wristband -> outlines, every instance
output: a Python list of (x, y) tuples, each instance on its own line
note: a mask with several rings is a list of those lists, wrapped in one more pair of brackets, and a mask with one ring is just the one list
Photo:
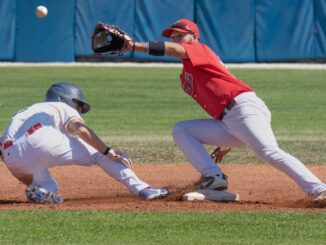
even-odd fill
[(105, 155), (107, 155), (111, 149), (110, 147), (107, 147), (103, 153)]
[(165, 45), (164, 41), (151, 41), (150, 43), (149, 41), (148, 49), (148, 53), (151, 55), (160, 56), (164, 56), (165, 54)]

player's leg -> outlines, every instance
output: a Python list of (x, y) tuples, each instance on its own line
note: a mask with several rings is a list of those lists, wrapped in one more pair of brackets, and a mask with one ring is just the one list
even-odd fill
[(148, 184), (142, 181), (135, 175), (133, 171), (120, 162), (116, 162), (110, 159), (106, 156), (100, 153), (94, 148), (82, 140), (81, 139), (64, 137), (65, 139), (62, 143), (59, 150), (62, 154), (55, 154), (51, 162), (56, 162), (62, 165), (74, 164), (88, 166), (96, 164), (100, 166), (106, 173), (123, 184), (133, 193), (138, 194), (139, 191), (149, 186)]
[(204, 177), (202, 183), (202, 188), (208, 188), (209, 186), (213, 189), (227, 189), (227, 180), (219, 166), (212, 159), (204, 146), (204, 144), (219, 146), (227, 146), (231, 147), (243, 145), (243, 143), (228, 132), (223, 124), (219, 120), (205, 119), (200, 119), (198, 120), (193, 120), (180, 122), (176, 123), (173, 129), (173, 137), (175, 142), (187, 158), (196, 169)]
[(114, 161), (103, 155), (98, 154), (98, 156), (96, 162), (105, 172), (113, 178), (120, 182), (125, 186), (133, 193), (137, 195), (142, 190), (148, 187), (150, 185), (140, 179), (136, 175), (132, 170), (123, 164), (119, 162)]
[(154, 188), (139, 178), (135, 173), (135, 172), (123, 164), (112, 160), (100, 153), (98, 155), (96, 162), (105, 172), (116, 180), (123, 184), (124, 186), (128, 188), (130, 192), (145, 199), (151, 199), (163, 197), (168, 195), (168, 190), (164, 188), (160, 189), (161, 188)]
[(304, 164), (294, 157), (279, 148), (270, 124), (271, 115), (268, 109), (265, 105), (256, 95), (248, 100), (238, 101), (236, 105), (225, 117), (223, 121), (228, 129), (232, 134), (251, 147), (260, 158), (268, 162), (273, 166), (286, 174), (296, 182), (303, 191), (309, 195), (313, 195), (321, 189), (326, 187), (321, 182)]
[(58, 189), (57, 184), (48, 171), (49, 167), (53, 166), (55, 155), (56, 154), (60, 155), (62, 153), (60, 148), (63, 136), (59, 131), (50, 127), (45, 126), (40, 128), (31, 134), (25, 134), (20, 138), (15, 140), (12, 146), (5, 150), (6, 155), (5, 163), (14, 176), (27, 186), (26, 195), (30, 202), (41, 203), (62, 203), (63, 199), (57, 193)]
[(221, 173), (221, 169), (215, 163), (208, 153), (204, 145), (205, 144), (219, 146), (227, 146), (232, 147), (244, 144), (228, 132), (223, 124), (219, 120), (205, 119), (199, 119), (195, 120), (184, 121), (176, 123), (173, 129), (173, 137), (175, 142), (187, 158), (197, 170), (199, 172), (204, 176), (208, 176)]
[(45, 162), (42, 161), (42, 153), (36, 152), (26, 143), (20, 144), (16, 144), (6, 151), (8, 157), (5, 162), (12, 175), (27, 186), (25, 194), (29, 202), (36, 203), (49, 203), (53, 204), (62, 203), (63, 199), (57, 194), (57, 184), (50, 174), (47, 169), (44, 169)]
[(71, 138), (63, 135), (61, 144), (56, 147), (51, 149), (51, 158), (49, 159), (49, 163), (51, 166), (60, 165), (66, 165), (75, 164), (79, 165), (88, 166), (95, 164), (99, 165), (108, 175), (112, 177), (116, 180), (120, 182), (129, 189), (129, 191), (137, 195), (143, 194), (144, 199), (151, 199), (161, 197), (167, 195), (168, 193), (166, 189), (158, 189), (152, 188), (145, 182), (140, 179), (131, 169), (127, 167), (123, 164), (119, 162), (114, 161), (110, 159), (82, 140), (77, 138)]
[(63, 203), (63, 199), (58, 193), (58, 187), (56, 182), (47, 169), (39, 169), (37, 165), (33, 170), (33, 180), (31, 184), (27, 186), (26, 192), (25, 193), (27, 198), (29, 202), (36, 203), (40, 203), (59, 204)]

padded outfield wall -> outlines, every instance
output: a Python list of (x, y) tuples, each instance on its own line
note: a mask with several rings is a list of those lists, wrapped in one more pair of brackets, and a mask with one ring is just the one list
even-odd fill
[[(95, 24), (100, 20), (104, 22), (116, 24), (133, 36), (136, 41), (165, 40), (161, 35), (161, 31), (178, 19), (187, 18), (197, 22), (201, 31), (201, 41), (211, 47), (226, 62), (266, 62), (307, 61), (326, 60), (326, 0), (0, 0), (0, 61), (41, 62), (69, 62), (84, 59), (94, 58), (90, 46), (90, 38)], [(177, 61), (170, 57), (155, 57), (137, 53), (130, 53), (119, 57), (109, 57), (122, 59), (164, 61)], [(34, 10), (37, 5), (45, 5), (49, 11), (48, 16), (42, 20), (35, 17)]]

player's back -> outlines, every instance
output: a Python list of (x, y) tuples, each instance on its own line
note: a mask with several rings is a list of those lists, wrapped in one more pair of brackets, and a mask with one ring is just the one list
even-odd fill
[(12, 118), (3, 134), (3, 138), (8, 139), (13, 139), (11, 140), (17, 139), (24, 135), (29, 129), (35, 125), (40, 124), (43, 126), (51, 126), (56, 128), (62, 131), (64, 130), (63, 119), (65, 116), (67, 107), (70, 107), (64, 103), (60, 102), (41, 102), (43, 103), (38, 103), (31, 106), (23, 109), (17, 112)]

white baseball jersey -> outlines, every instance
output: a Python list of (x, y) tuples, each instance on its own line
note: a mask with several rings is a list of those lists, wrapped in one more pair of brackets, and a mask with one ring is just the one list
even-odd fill
[(133, 171), (120, 162), (113, 161), (79, 138), (67, 134), (66, 127), (71, 119), (76, 118), (81, 118), (78, 112), (73, 108), (62, 102), (44, 102), (35, 104), (18, 112), (14, 115), (2, 136), (2, 150), (5, 164), (14, 176), (21, 180), (28, 176), (32, 176), (32, 184), (51, 192), (57, 193), (57, 185), (47, 169), (53, 166), (75, 164), (89, 166), (95, 164), (99, 165), (109, 175), (123, 184), (133, 193), (137, 195), (140, 191), (150, 186), (138, 178)]
[(38, 123), (42, 124), (44, 126), (51, 126), (56, 129), (64, 133), (66, 132), (66, 126), (72, 118), (77, 118), (82, 119), (78, 112), (73, 108), (64, 103), (58, 102), (45, 102), (41, 103), (38, 103), (31, 106), (23, 109), (17, 112), (11, 120), (6, 130), (4, 131), (3, 136), (4, 139), (17, 139), (23, 136), (29, 128)]

